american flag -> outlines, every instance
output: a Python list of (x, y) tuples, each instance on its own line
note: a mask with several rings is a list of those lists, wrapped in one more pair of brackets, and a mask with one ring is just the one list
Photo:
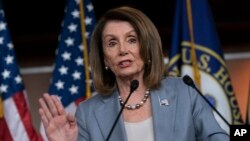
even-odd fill
[[(87, 83), (90, 83), (91, 81), (87, 82), (86, 77), (91, 74), (85, 74), (85, 68), (89, 69), (84, 62), (85, 57), (84, 54), (89, 43), (90, 38), (94, 27), (96, 22), (95, 17), (93, 6), (90, 0), (82, 0), (84, 1), (76, 0), (68, 0), (65, 12), (65, 16), (62, 25), (61, 34), (59, 37), (59, 44), (58, 48), (56, 52), (56, 59), (50, 87), (49, 88), (49, 93), (58, 96), (67, 111), (74, 114), (78, 103), (86, 98)], [(43, 126), (41, 126), (42, 133), (45, 140), (47, 140), (43, 130)], [(80, 3), (83, 4), (83, 12), (81, 13)], [(81, 26), (84, 26), (86, 32), (83, 33)], [(81, 22), (81, 18), (84, 14), (84, 23)], [(92, 87), (90, 92), (94, 92), (93, 87)], [(88, 42), (84, 44), (83, 40)], [(84, 37), (81, 36), (84, 35)]]
[(2, 8), (0, 8), (0, 98), (1, 100), (0, 105), (0, 109), (2, 109), (0, 116), (0, 141), (38, 141), (43, 139), (38, 135), (33, 127), (31, 117), (29, 111), (27, 96), (23, 83), (22, 78), (17, 65), (15, 55), (13, 43), (12, 43), (5, 19), (4, 12)]

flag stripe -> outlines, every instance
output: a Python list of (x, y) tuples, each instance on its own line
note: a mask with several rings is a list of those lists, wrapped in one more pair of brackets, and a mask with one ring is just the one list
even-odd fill
[(12, 97), (5, 100), (4, 101), (4, 113), (6, 121), (12, 137), (14, 141), (29, 141), (29, 138), (26, 132), (23, 131), (26, 131), (21, 118), (19, 114), (16, 113), (19, 113), (14, 100)]
[(74, 101), (74, 102), (77, 106), (78, 104), (88, 98), (86, 97), (82, 97)]
[(25, 129), (30, 139), (30, 140), (34, 141), (38, 141), (39, 139), (37, 135), (36, 137), (36, 130), (35, 132), (34, 128), (30, 128), (32, 127), (32, 122), (29, 121), (32, 121), (31, 117), (28, 111), (29, 108), (27, 104), (28, 102), (26, 104), (26, 97), (25, 99), (26, 93), (17, 92), (19, 93), (17, 93), (13, 96), (13, 97), (15, 104), (17, 108), (18, 112), (20, 116)]
[(40, 125), (40, 133), (42, 137), (43, 141), (48, 141), (48, 139), (46, 135), (44, 127), (42, 123)]
[(75, 103), (76, 102), (74, 102), (70, 103), (66, 108), (65, 106), (65, 109), (68, 113), (75, 114), (75, 113), (77, 106)]
[(1, 120), (0, 118), (0, 128), (1, 126), (0, 131), (0, 140), (5, 141), (13, 141), (13, 138), (11, 136), (10, 131), (7, 126), (6, 121), (3, 117)]

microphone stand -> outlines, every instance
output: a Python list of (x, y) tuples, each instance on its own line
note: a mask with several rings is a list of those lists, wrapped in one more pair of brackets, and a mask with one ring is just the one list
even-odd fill
[(208, 100), (200, 91), (195, 85), (193, 81), (190, 76), (186, 75), (183, 77), (183, 81), (186, 82), (184, 83), (194, 88), (199, 94), (200, 95), (201, 95), (204, 100), (211, 106), (209, 107), (213, 107), (212, 108), (220, 117), (230, 128), (230, 124), (229, 123), (220, 113)]
[(121, 108), (121, 109), (115, 120), (115, 122), (114, 122), (110, 131), (106, 139), (106, 141), (108, 141), (114, 129), (114, 128), (118, 121), (120, 116), (121, 116), (122, 111), (123, 113), (124, 108), (130, 97), (135, 89), (137, 89), (137, 88), (139, 84), (137, 80), (135, 80), (131, 82), (131, 88), (129, 89), (131, 89), (129, 94)]

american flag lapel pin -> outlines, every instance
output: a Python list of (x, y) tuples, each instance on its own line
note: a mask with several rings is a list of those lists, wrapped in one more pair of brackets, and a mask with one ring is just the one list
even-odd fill
[(164, 99), (160, 99), (159, 95), (158, 97), (160, 105), (161, 106), (168, 106), (169, 104), (168, 100), (166, 98)]

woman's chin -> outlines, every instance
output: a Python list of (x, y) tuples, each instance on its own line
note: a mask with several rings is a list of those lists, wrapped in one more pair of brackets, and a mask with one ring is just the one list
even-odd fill
[[(130, 71), (125, 72), (121, 73), (121, 72), (117, 75), (115, 76), (122, 78), (129, 78), (133, 77), (133, 78), (140, 75), (140, 72), (136, 72), (132, 71), (134, 72)], [(141, 73), (142, 73), (142, 72), (141, 71)]]

